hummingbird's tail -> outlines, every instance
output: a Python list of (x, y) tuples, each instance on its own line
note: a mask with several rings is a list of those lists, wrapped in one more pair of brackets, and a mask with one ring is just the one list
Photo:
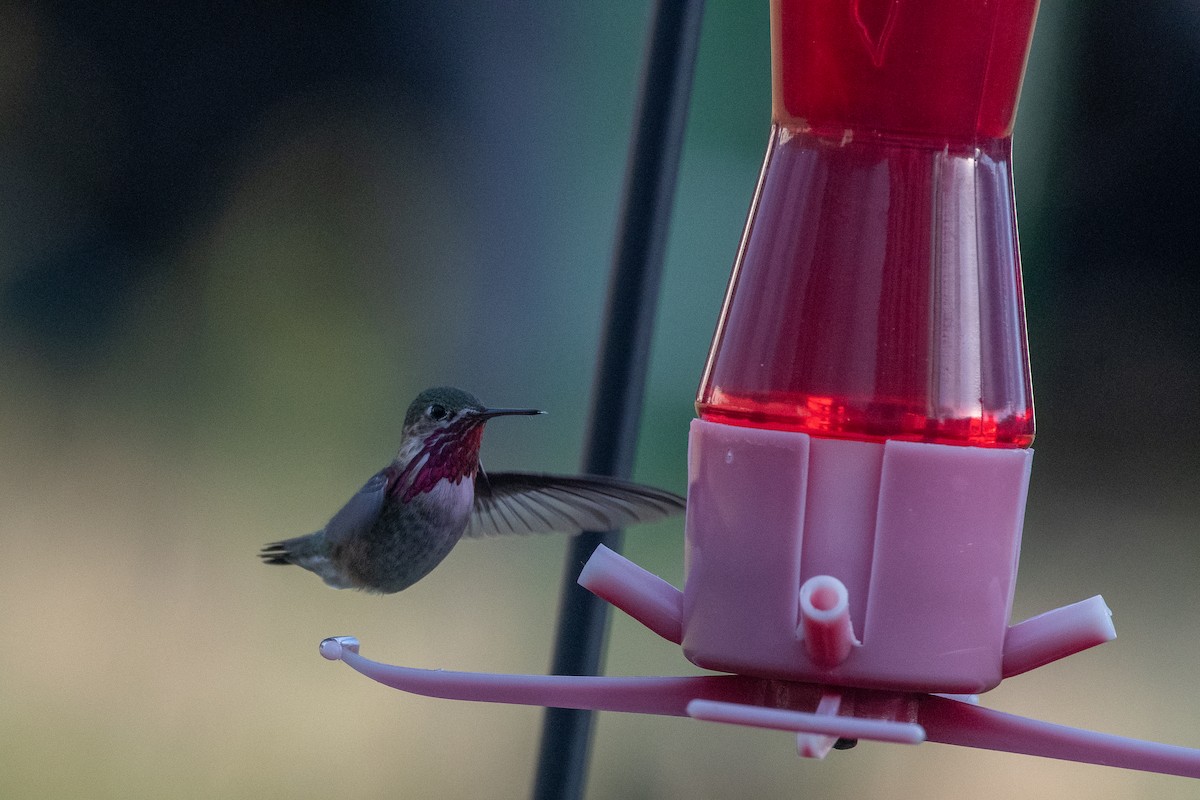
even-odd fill
[(285, 542), (282, 541), (266, 544), (258, 554), (263, 563), (267, 564), (282, 565), (286, 565), (292, 563), (289, 557), (290, 552)]
[(335, 588), (350, 588), (353, 584), (349, 582), (329, 557), (328, 547), (323, 530), (315, 533), (270, 543), (264, 546), (258, 554), (263, 563), (274, 565), (295, 565), (315, 573), (323, 579), (325, 583)]
[(264, 563), (269, 564), (281, 565), (294, 564), (300, 566), (305, 566), (305, 562), (320, 554), (323, 549), (320, 534), (316, 533), (265, 544), (258, 554)]

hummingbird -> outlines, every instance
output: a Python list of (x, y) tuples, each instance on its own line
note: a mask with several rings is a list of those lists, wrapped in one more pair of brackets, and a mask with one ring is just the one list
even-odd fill
[(660, 519), (684, 511), (686, 499), (670, 492), (613, 478), (597, 476), (563, 476), (517, 472), (486, 473), (480, 466), (479, 453), (485, 422), (499, 416), (542, 414), (538, 409), (486, 408), (473, 395), (451, 386), (422, 390), (407, 408), (400, 445), (393, 461), (377, 473), (317, 532), (264, 545), (259, 555), (265, 564), (296, 565), (317, 574), (329, 586), (384, 594), (402, 591), (427, 575), (445, 558), (460, 539), (504, 534), (603, 531)]

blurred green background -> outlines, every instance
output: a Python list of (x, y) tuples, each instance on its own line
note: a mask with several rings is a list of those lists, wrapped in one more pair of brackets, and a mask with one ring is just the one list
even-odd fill
[[(262, 542), (315, 529), (394, 452), (404, 405), (427, 384), (458, 383), (494, 405), (538, 405), (550, 416), (491, 425), (484, 450), (488, 467), (574, 471), (579, 461), (648, 3), (224, 4), (173, 7), (0, 1), (0, 646), (0, 797), (523, 797), (528, 791), (542, 714), (535, 709), (435, 701), (391, 692), (317, 656), (323, 636), (354, 633), (372, 658), (415, 666), (544, 673), (549, 659), (564, 541), (554, 538), (466, 543), (418, 587), (389, 598), (331, 591), (306, 573), (262, 568), (253, 554)], [(1016, 168), (1039, 431), (1015, 618), (1102, 592), (1116, 614), (1117, 642), (1008, 682), (984, 699), (1005, 710), (1112, 732), (1199, 746), (1200, 393), (1195, 129), (1200, 107), (1200, 14), (1192, 2), (1097, 0), (1042, 8), (1016, 133)], [(682, 492), (691, 405), (766, 141), (769, 115), (768, 4), (709, 0), (658, 320), (636, 477)], [(598, 720), (591, 798), (846, 797), (1194, 797), (1195, 782), (932, 745), (915, 748), (866, 744), (817, 764), (796, 758), (792, 736), (615, 713)], [(681, 652), (617, 614), (608, 650), (614, 674), (691, 674)], [(626, 553), (678, 585), (682, 582), (682, 523), (632, 530)]]

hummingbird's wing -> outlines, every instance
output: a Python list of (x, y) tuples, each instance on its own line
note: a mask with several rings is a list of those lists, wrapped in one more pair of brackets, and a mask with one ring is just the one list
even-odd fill
[(330, 519), (325, 528), (326, 539), (330, 542), (344, 541), (357, 535), (365, 533), (377, 520), (384, 501), (390, 476), (386, 468), (370, 478), (358, 492)]
[(477, 537), (501, 534), (521, 534), (555, 532), (607, 531), (633, 524), (657, 520), (684, 511), (686, 499), (673, 493), (613, 478), (594, 476), (563, 476), (523, 473), (485, 473), (481, 470), (475, 480), (474, 508), (464, 536)]

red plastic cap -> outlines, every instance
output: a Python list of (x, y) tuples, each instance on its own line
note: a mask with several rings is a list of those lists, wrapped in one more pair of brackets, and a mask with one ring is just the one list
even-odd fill
[(772, 0), (774, 121), (825, 135), (848, 129), (963, 141), (1010, 136), (1038, 3), (1033, 0)]

